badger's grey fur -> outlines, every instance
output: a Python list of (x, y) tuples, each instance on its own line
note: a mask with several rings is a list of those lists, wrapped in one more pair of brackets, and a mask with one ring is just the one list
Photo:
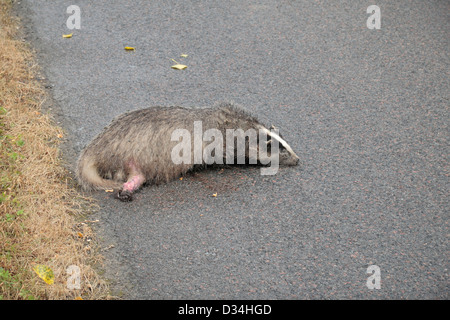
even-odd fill
[(108, 126), (82, 151), (77, 164), (76, 173), (77, 179), (84, 190), (101, 189), (119, 189), (116, 197), (123, 201), (130, 201), (132, 192), (139, 188), (143, 183), (156, 183), (167, 182), (184, 174), (193, 168), (195, 164), (174, 164), (171, 158), (171, 152), (178, 141), (171, 141), (171, 136), (174, 129), (183, 128), (192, 131), (194, 121), (202, 121), (203, 130), (212, 129), (219, 129), (225, 137), (225, 129), (241, 129), (245, 132), (249, 129), (262, 130), (267, 131), (268, 139), (275, 139), (280, 142), (279, 155), (279, 164), (284, 165), (294, 165), (298, 164), (298, 158), (291, 148), (279, 135), (273, 134), (255, 118), (231, 104), (221, 104), (214, 108), (155, 107), (129, 112), (118, 117)]

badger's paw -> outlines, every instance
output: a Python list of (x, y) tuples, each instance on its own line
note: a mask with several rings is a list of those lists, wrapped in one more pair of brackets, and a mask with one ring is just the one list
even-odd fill
[(127, 190), (120, 190), (115, 193), (114, 198), (118, 199), (123, 202), (129, 202), (133, 200), (133, 197), (131, 192)]

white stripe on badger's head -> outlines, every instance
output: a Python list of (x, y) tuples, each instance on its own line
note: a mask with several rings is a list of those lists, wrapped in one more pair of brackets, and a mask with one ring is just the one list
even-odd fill
[(260, 129), (261, 129), (269, 136), (273, 139), (277, 140), (291, 155), (297, 159), (298, 159), (298, 157), (286, 141), (277, 134), (274, 132), (270, 131), (266, 128), (263, 126), (262, 125)]

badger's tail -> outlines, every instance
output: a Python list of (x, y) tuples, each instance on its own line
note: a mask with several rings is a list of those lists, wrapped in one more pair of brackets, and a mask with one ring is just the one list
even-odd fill
[(90, 156), (82, 155), (78, 161), (76, 175), (79, 183), (84, 190), (93, 190), (116, 189), (121, 189), (122, 183), (112, 180), (102, 178), (99, 174), (96, 167), (95, 162)]

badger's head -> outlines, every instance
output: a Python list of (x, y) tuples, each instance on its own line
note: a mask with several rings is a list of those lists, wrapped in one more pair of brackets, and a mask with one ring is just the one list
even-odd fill
[[(228, 163), (233, 163), (233, 152), (238, 164), (248, 161), (249, 165), (258, 163), (267, 166), (275, 168), (272, 172), (266, 174), (275, 174), (279, 166), (296, 166), (299, 162), (299, 158), (288, 144), (279, 133), (277, 128), (273, 126), (269, 129), (258, 121), (257, 119), (241, 109), (231, 104), (224, 104), (219, 107), (218, 116), (220, 127), (225, 129), (227, 138), (225, 143), (227, 147), (224, 154), (224, 158), (226, 158)], [(233, 132), (228, 136), (229, 130)], [(231, 144), (232, 148), (228, 149)]]
[[(299, 157), (295, 153), (287, 142), (282, 138), (281, 134), (279, 134), (278, 129), (272, 126), (270, 130), (263, 126), (261, 126), (260, 129), (266, 136), (267, 153), (269, 158), (274, 159), (278, 154), (278, 164), (284, 166), (293, 166), (298, 165), (299, 161)], [(262, 154), (261, 145), (260, 146), (260, 155)]]

